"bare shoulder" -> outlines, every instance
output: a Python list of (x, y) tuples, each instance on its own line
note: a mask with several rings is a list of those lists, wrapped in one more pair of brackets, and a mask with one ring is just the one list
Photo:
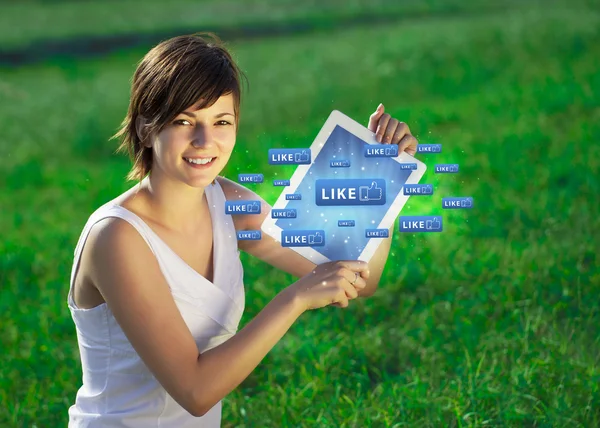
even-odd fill
[(260, 223), (270, 211), (272, 207), (261, 197), (255, 192), (247, 188), (240, 184), (225, 177), (218, 176), (217, 179), (222, 188), (227, 201), (244, 200), (259, 200), (261, 203), (261, 215), (242, 215), (240, 214), (232, 216), (236, 230), (244, 230), (257, 229), (256, 224), (258, 222), (250, 220), (256, 220), (260, 218)]
[(143, 244), (146, 245), (138, 231), (129, 223), (125, 220), (117, 217), (108, 217), (99, 221), (92, 226), (85, 245), (84, 252), (89, 254), (96, 261), (101, 262), (105, 261), (104, 254), (114, 252), (112, 251), (131, 254)]
[[(116, 269), (120, 271), (126, 269), (125, 264), (137, 264), (140, 259), (131, 256), (140, 252), (142, 253), (141, 258), (145, 258), (143, 245), (147, 246), (142, 237), (134, 227), (123, 219), (115, 217), (108, 217), (99, 221), (92, 226), (85, 242), (81, 255), (80, 265), (77, 276), (82, 278), (75, 283), (81, 287), (77, 290), (84, 301), (91, 299), (98, 302), (105, 301), (104, 296), (107, 291), (106, 288), (114, 285), (114, 283), (102, 280), (104, 271)], [(93, 297), (92, 287), (94, 291), (97, 297)]]
[[(91, 228), (85, 246), (89, 247), (88, 252), (92, 252), (97, 256), (102, 256), (104, 252), (111, 252), (115, 251), (133, 255), (135, 251), (144, 250), (148, 245), (135, 227), (123, 218), (117, 217), (106, 217), (94, 224)], [(131, 188), (114, 199), (113, 202), (135, 213), (139, 216), (143, 217), (139, 208), (140, 205), (136, 199), (137, 192), (137, 188)], [(101, 263), (104, 259), (103, 257), (93, 259)], [(133, 259), (133, 257), (129, 257), (126, 259)]]

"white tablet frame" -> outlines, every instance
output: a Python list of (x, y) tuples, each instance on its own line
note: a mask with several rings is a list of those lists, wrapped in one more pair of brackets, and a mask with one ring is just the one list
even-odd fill
[[(344, 114), (337, 110), (333, 110), (310, 147), (311, 159), (315, 159), (333, 131), (338, 125), (368, 144), (382, 144), (377, 141), (373, 132)], [(285, 187), (272, 209), (284, 209), (289, 201), (285, 199), (285, 194), (295, 193), (311, 166), (312, 164), (299, 164), (290, 179), (290, 185)], [(388, 229), (394, 225), (396, 219), (410, 196), (403, 194), (403, 186), (397, 196), (376, 228), (381, 229)], [(400, 163), (417, 163), (417, 168), (411, 172), (405, 184), (417, 184), (426, 171), (426, 164), (403, 151), (397, 157), (390, 157)], [(285, 247), (290, 248), (316, 264), (320, 264), (332, 261), (327, 257), (311, 247)], [(261, 226), (261, 231), (281, 243), (281, 228), (274, 223), (279, 219), (272, 219), (270, 215), (265, 218)], [(358, 260), (369, 262), (384, 238), (371, 238), (358, 258)]]

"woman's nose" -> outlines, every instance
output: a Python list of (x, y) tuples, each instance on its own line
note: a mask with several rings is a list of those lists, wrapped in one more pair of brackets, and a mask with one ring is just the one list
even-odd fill
[(192, 145), (195, 147), (203, 146), (212, 144), (212, 140), (213, 138), (209, 128), (200, 126), (195, 132), (193, 136)]

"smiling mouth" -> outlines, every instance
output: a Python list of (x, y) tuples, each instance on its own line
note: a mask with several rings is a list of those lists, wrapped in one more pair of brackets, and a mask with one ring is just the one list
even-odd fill
[(205, 158), (194, 158), (196, 159), (182, 157), (187, 162), (191, 164), (198, 165), (205, 165), (212, 164), (216, 158), (217, 157)]

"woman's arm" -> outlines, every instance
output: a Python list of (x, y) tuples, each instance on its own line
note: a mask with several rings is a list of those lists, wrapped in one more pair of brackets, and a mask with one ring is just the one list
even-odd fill
[(243, 381), (282, 337), (305, 309), (297, 297), (286, 289), (279, 293), (258, 315), (233, 337), (224, 343), (199, 355), (196, 344), (175, 303), (155, 257), (146, 243), (133, 226), (121, 219), (111, 218), (100, 221), (94, 225), (85, 245), (82, 262), (89, 266), (89, 278), (98, 288), (133, 347), (160, 383), (175, 400), (191, 414), (197, 416), (203, 415)]

